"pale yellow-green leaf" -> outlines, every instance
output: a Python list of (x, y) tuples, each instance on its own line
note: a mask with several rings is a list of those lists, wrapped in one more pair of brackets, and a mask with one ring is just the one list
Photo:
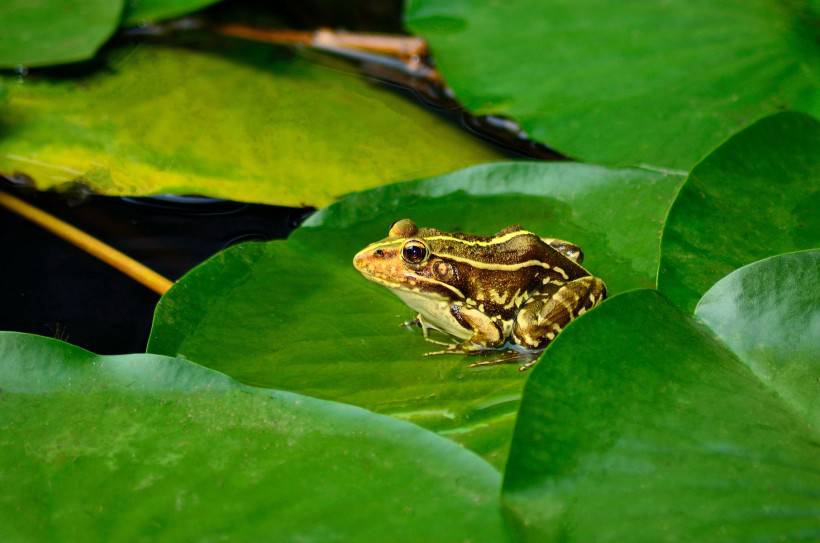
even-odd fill
[(325, 205), (343, 194), (389, 182), (432, 175), (497, 158), (497, 153), (464, 131), (392, 91), (360, 77), (349, 65), (338, 62), (308, 60), (301, 54), (268, 46), (228, 41), (207, 51), (190, 48), (143, 45), (113, 52), (106, 67), (82, 78), (48, 78), (40, 74), (20, 80), (7, 77), (8, 102), (0, 111), (0, 173), (26, 173), (41, 190), (80, 180), (96, 192), (112, 195), (141, 195), (161, 193), (193, 193), (238, 200), (287, 205)]

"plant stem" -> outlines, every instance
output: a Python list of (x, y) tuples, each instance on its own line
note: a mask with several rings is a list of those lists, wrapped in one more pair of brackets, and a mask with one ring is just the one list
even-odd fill
[(347, 32), (323, 28), (313, 31), (302, 31), (286, 29), (263, 29), (240, 24), (227, 24), (213, 27), (214, 32), (233, 37), (282, 45), (301, 45), (330, 51), (342, 54), (346, 51), (355, 50), (400, 59), (408, 69), (432, 81), (440, 81), (440, 77), (436, 71), (424, 65), (424, 59), (428, 53), (426, 41), (419, 37), (384, 34)]
[(83, 250), (113, 267), (161, 295), (165, 293), (173, 284), (173, 282), (123, 253), (60, 219), (25, 202), (5, 192), (0, 191), (0, 205), (17, 214), (31, 221)]
[(347, 32), (323, 28), (313, 31), (301, 31), (286, 29), (262, 29), (239, 24), (228, 24), (215, 27), (216, 32), (226, 35), (254, 40), (280, 44), (301, 44), (310, 46), (323, 47), (351, 48), (408, 59), (415, 57), (421, 57), (427, 54), (427, 46), (425, 40), (419, 37), (384, 34)]

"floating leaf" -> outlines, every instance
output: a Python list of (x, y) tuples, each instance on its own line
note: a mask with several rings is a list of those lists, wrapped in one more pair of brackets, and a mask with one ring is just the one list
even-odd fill
[(505, 475), (503, 501), (523, 541), (673, 541), (808, 540), (820, 537), (820, 393), (820, 276), (818, 268), (819, 251), (778, 256), (737, 271), (715, 285), (704, 297), (697, 314), (716, 330), (718, 338), (653, 291), (643, 290), (617, 296), (569, 327), (554, 342), (528, 379)]
[(780, 113), (762, 120), (733, 137), (702, 161), (691, 173), (670, 211), (663, 236), (661, 265), (658, 277), (658, 288), (674, 302), (689, 312), (706, 289), (721, 277), (737, 268), (770, 255), (820, 246), (820, 146), (820, 121), (798, 113)]
[(764, 115), (787, 108), (820, 114), (820, 48), (816, 39), (817, 11), (806, 3), (759, 0), (726, 3), (709, 1), (625, 2), (557, 0), (526, 0), (514, 2), (471, 2), (463, 0), (409, 0), (404, 14), (408, 28), (426, 38), (446, 81), (467, 108), (478, 114), (501, 114), (517, 120), (532, 137), (578, 159), (612, 165), (651, 165), (689, 170), (704, 155), (734, 133)]
[(124, 24), (127, 26), (156, 21), (180, 16), (218, 2), (220, 0), (127, 0), (126, 7), (126, 14)]
[(195, 193), (238, 200), (297, 206), (326, 204), (345, 193), (387, 182), (430, 175), (497, 158), (495, 153), (463, 131), (393, 93), (343, 71), (344, 64), (321, 65), (283, 50), (260, 45), (237, 42), (224, 44), (221, 54), (200, 50), (153, 46), (117, 50), (108, 61), (109, 69), (76, 81), (29, 77), (21, 83), (9, 81), (9, 101), (2, 114), (5, 135), (0, 141), (0, 171), (25, 173), (33, 178), (38, 188), (45, 189), (80, 179), (98, 193), (117, 195), (141, 195), (166, 192)]
[(504, 529), (498, 506), (499, 474), (481, 459), (446, 440), (408, 424), (349, 406), (286, 393), (243, 386), (223, 375), (182, 360), (150, 355), (98, 356), (57, 340), (14, 333), (1, 333), (0, 350), (0, 533), (5, 541), (62, 539), (79, 541), (210, 540), (504, 541)]
[(118, 28), (123, 7), (123, 0), (84, 0), (80, 2), (66, 2), (62, 0), (4, 0), (0, 5), (0, 20), (2, 24), (0, 35), (0, 68), (32, 67), (67, 63), (85, 60), (93, 56)]
[(511, 366), (470, 370), (466, 356), (426, 358), (422, 355), (435, 347), (424, 341), (420, 332), (399, 326), (415, 314), (387, 290), (362, 278), (350, 265), (354, 253), (372, 241), (385, 237), (393, 220), (411, 216), (418, 224), (488, 235), (515, 222), (539, 233), (571, 240), (584, 247), (587, 268), (607, 282), (611, 293), (654, 284), (662, 219), (683, 178), (641, 170), (615, 170), (578, 164), (522, 162), (479, 166), (437, 178), (383, 187), (347, 197), (313, 216), (286, 241), (244, 244), (220, 253), (179, 280), (158, 304), (148, 351), (183, 356), (224, 372), (242, 381), (355, 404), (415, 422), (459, 441), (500, 466), (504, 463), (524, 376)]
[(757, 376), (806, 419), (820, 426), (820, 380), (808, 378), (805, 371), (820, 362), (820, 251), (815, 250), (780, 255), (745, 266), (717, 282), (699, 301), (695, 313)]

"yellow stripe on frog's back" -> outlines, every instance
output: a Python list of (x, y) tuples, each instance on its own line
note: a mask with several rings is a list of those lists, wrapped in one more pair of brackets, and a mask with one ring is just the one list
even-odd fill
[(490, 246), (504, 243), (522, 235), (534, 235), (533, 233), (525, 230), (518, 230), (485, 241), (479, 240), (467, 240), (448, 235), (435, 235), (423, 238), (424, 240), (447, 241), (452, 241), (463, 245), (472, 246)]
[[(504, 243), (523, 235), (536, 235), (531, 232), (524, 230), (512, 232), (487, 240), (467, 240), (449, 235), (440, 234), (429, 236), (421, 236), (418, 238), (427, 241), (449, 241), (468, 246), (490, 246)], [(401, 245), (407, 239), (416, 239), (414, 238), (396, 238), (374, 243), (367, 247), (372, 248), (376, 248), (394, 245)]]
[(468, 264), (475, 268), (494, 271), (515, 271), (529, 267), (541, 267), (545, 269), (552, 269), (549, 264), (540, 260), (534, 259), (512, 264), (494, 263), (484, 262), (468, 258), (456, 256), (441, 251), (438, 256), (451, 260)]

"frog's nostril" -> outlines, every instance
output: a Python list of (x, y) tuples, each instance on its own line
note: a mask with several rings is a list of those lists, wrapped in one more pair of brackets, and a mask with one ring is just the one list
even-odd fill
[(381, 249), (376, 249), (373, 254), (374, 254), (375, 257), (383, 257), (384, 255), (384, 251)]

